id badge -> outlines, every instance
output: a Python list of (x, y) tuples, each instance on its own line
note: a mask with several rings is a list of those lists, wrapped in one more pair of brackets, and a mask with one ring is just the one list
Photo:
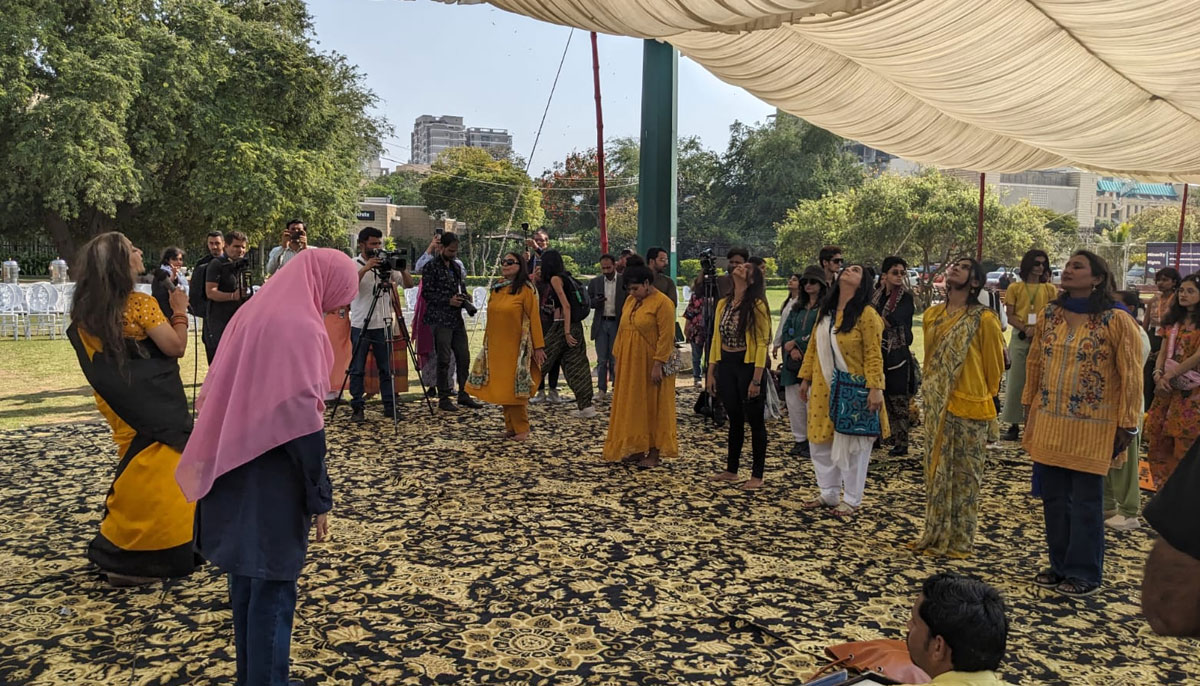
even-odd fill
[(1037, 321), (1037, 313), (1030, 313), (1027, 317), (1027, 325), (1036, 325)]

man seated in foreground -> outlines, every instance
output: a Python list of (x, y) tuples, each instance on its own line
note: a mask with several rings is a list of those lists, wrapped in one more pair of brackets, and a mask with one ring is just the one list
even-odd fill
[(1142, 588), (1142, 608), (1152, 629), (1163, 636), (1200, 637), (1200, 523), (1200, 500), (1196, 496), (1200, 491), (1200, 441), (1196, 441), (1158, 493), (1145, 507), (1143, 516), (1160, 535), (1147, 559)]
[(1005, 652), (1008, 626), (1004, 601), (995, 589), (981, 581), (953, 573), (939, 573), (927, 579), (915, 601), (908, 625), (907, 645), (912, 662), (932, 677), (932, 683), (941, 686), (988, 686), (1004, 684), (995, 673)]

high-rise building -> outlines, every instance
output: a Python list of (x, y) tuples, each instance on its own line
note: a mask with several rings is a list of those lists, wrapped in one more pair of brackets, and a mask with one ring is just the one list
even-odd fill
[(466, 145), (466, 134), (462, 116), (446, 116), (436, 117), (429, 115), (422, 115), (416, 119), (411, 137), (411, 162), (415, 164), (431, 164), (442, 150)]
[(512, 151), (512, 137), (507, 130), (476, 127), (471, 127), (466, 130), (466, 146), (489, 149), (502, 149), (506, 151)]
[(465, 128), (463, 117), (422, 115), (415, 120), (411, 141), (411, 153), (410, 162), (414, 164), (432, 164), (442, 150), (453, 147), (467, 146), (493, 150), (512, 150), (512, 137), (507, 130), (477, 127)]

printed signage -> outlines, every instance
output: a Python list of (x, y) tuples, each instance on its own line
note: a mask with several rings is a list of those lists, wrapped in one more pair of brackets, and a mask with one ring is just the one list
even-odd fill
[[(1154, 272), (1162, 268), (1175, 266), (1176, 248), (1176, 242), (1150, 242), (1146, 244), (1147, 256), (1147, 271)], [(1179, 270), (1182, 276), (1186, 276), (1192, 273), (1200, 271), (1200, 243), (1184, 242), (1180, 253)]]
[(375, 221), (375, 210), (359, 210), (356, 214), (356, 219), (362, 221)]

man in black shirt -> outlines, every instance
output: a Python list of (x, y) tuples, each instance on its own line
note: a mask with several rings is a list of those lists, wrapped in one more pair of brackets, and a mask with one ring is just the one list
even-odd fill
[[(192, 314), (202, 322), (206, 322), (207, 308), (207, 301), (205, 283), (207, 275), (207, 265), (212, 261), (222, 255), (224, 250), (224, 235), (217, 231), (210, 231), (207, 236), (207, 243), (208, 253), (198, 261), (191, 275), (189, 285), (189, 304)], [(216, 350), (208, 351), (208, 338), (205, 334), (202, 338), (205, 344), (207, 357), (211, 360)]]
[(205, 344), (209, 364), (213, 361), (221, 338), (226, 327), (244, 301), (251, 294), (243, 291), (240, 281), (240, 266), (247, 250), (247, 237), (243, 232), (233, 231), (225, 235), (224, 255), (213, 260), (206, 267), (205, 290), (208, 303), (205, 332)]
[(465, 386), (469, 371), (470, 355), (462, 308), (469, 298), (465, 293), (465, 276), (460, 270), (456, 262), (459, 245), (459, 238), (452, 231), (441, 234), (441, 254), (428, 262), (422, 269), (422, 287), (421, 296), (426, 302), (424, 322), (432, 330), (437, 361), (437, 382), (439, 393), (439, 408), (444, 411), (455, 412), (449, 378), (449, 369), (452, 356), (456, 366), (458, 388), (457, 403), (468, 408), (478, 408), (482, 406), (465, 392)]
[(1161, 537), (1155, 544), (1146, 563), (1142, 591), (1142, 608), (1153, 630), (1162, 635), (1200, 637), (1200, 497), (1200, 441), (1196, 441), (1153, 500), (1144, 508), (1143, 516)]

